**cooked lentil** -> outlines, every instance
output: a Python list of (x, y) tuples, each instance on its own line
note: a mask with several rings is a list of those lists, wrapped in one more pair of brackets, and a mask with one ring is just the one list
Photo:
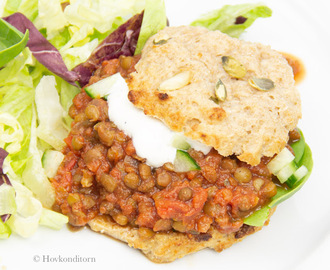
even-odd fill
[(250, 182), (251, 178), (252, 178), (252, 174), (250, 170), (248, 168), (244, 167), (240, 167), (236, 169), (234, 173), (234, 177), (240, 182), (242, 183), (246, 183)]
[(193, 193), (192, 189), (188, 187), (186, 187), (182, 188), (179, 192), (178, 197), (181, 201), (187, 201), (191, 199), (193, 195)]

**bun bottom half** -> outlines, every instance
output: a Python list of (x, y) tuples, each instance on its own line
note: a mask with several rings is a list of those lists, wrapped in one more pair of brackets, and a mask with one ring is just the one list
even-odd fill
[[(197, 235), (185, 234), (177, 232), (156, 233), (151, 237), (147, 239), (140, 236), (137, 228), (127, 226), (125, 227), (119, 225), (106, 216), (99, 216), (88, 222), (89, 227), (94, 231), (105, 234), (126, 243), (131, 247), (141, 250), (147, 258), (156, 263), (168, 263), (185, 256), (203, 249), (209, 248), (219, 252), (242, 240), (247, 236), (261, 230), (263, 226), (255, 227), (247, 225), (243, 225), (238, 232), (234, 232), (229, 234), (224, 234), (212, 227), (207, 233)], [(270, 210), (270, 216), (276, 210), (274, 208)], [(268, 225), (269, 219), (268, 219), (264, 225)]]

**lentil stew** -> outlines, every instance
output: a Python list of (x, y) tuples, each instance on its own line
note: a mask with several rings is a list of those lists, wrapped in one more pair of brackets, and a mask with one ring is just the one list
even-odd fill
[[(119, 130), (108, 115), (107, 101), (100, 99), (91, 99), (83, 90), (74, 98), (69, 113), (73, 119), (71, 132), (65, 140), (67, 146), (64, 150), (65, 158), (52, 182), (56, 192), (56, 202), (53, 208), (68, 216), (70, 224), (76, 226), (83, 226), (90, 220), (99, 215), (108, 215), (118, 224), (122, 226), (131, 226), (147, 232), (165, 232), (174, 230), (179, 232), (194, 234), (206, 233), (212, 226), (224, 233), (238, 232), (242, 228), (244, 218), (256, 210), (267, 204), (277, 191), (276, 185), (266, 165), (270, 159), (262, 158), (261, 163), (255, 167), (238, 160), (235, 156), (223, 157), (213, 149), (206, 155), (193, 149), (188, 150), (190, 155), (200, 165), (200, 170), (181, 173), (175, 172), (173, 164), (167, 163), (157, 168), (150, 167), (143, 158), (137, 155), (131, 138)], [(129, 79), (129, 75), (134, 69), (135, 63), (139, 60), (139, 56), (133, 57), (123, 57), (104, 62), (91, 79), (90, 84), (112, 74), (120, 72), (124, 78)]]

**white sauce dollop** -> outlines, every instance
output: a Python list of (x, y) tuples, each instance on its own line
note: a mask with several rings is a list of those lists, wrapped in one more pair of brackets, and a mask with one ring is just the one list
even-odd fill
[[(176, 148), (172, 146), (173, 139), (178, 133), (172, 131), (160, 120), (150, 116), (145, 115), (143, 111), (137, 108), (129, 101), (128, 96), (129, 89), (124, 79), (119, 74), (115, 74), (117, 77), (114, 83), (109, 90), (108, 101), (108, 109), (109, 117), (119, 129), (132, 138), (137, 155), (147, 160), (147, 164), (153, 167), (159, 167), (168, 162), (173, 163), (176, 155)], [(199, 142), (186, 138), (191, 147), (206, 154), (211, 150), (211, 147), (205, 145)]]

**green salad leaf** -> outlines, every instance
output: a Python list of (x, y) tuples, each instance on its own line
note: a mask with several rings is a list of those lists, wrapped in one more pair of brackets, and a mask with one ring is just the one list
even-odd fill
[(66, 18), (62, 9), (61, 3), (59, 1), (39, 0), (38, 1), (38, 15), (34, 21), (34, 25), (39, 29), (46, 29), (48, 39), (50, 39), (58, 35), (59, 33), (64, 27), (68, 25), (68, 22)]
[(268, 218), (269, 216), (270, 211), (271, 207), (267, 205), (268, 206), (266, 206), (255, 212), (244, 220), (244, 224), (246, 224), (252, 226), (263, 226)]
[(4, 160), (9, 169), (8, 174), (16, 193), (15, 199), (17, 210), (1, 228), (5, 231), (1, 237), (7, 237), (11, 231), (24, 237), (32, 236), (39, 224), (43, 205), (50, 208), (54, 201), (54, 192), (48, 179), (45, 175), (41, 162), (41, 155), (36, 130), (36, 126), (37, 122), (34, 101), (35, 103), (35, 89), (43, 76), (50, 73), (43, 66), (34, 60), (29, 49), (25, 48), (22, 53), (8, 63), (4, 68), (0, 70), (0, 146), (6, 150), (10, 155)]
[(28, 49), (25, 49), (22, 54), (21, 54), (8, 63), (6, 67), (0, 70), (0, 147), (4, 148), (9, 154), (8, 158), (13, 169), (17, 175), (21, 175), (28, 158), (28, 151), (30, 136), (30, 129), (32, 114), (32, 104), (34, 100), (33, 80), (29, 73), (29, 64), (32, 63), (32, 56)]
[(60, 230), (63, 226), (64, 224), (68, 223), (68, 217), (64, 215), (45, 208), (43, 208), (41, 217), (39, 223), (41, 225), (46, 226), (52, 229), (56, 230)]
[(200, 26), (208, 28), (210, 30), (218, 30), (231, 36), (237, 38), (258, 18), (264, 18), (272, 16), (272, 10), (266, 6), (262, 4), (240, 4), (238, 5), (224, 5), (221, 9), (212, 11), (202, 16), (196, 20), (191, 23), (192, 26)]
[(5, 214), (12, 214), (16, 212), (15, 192), (14, 188), (11, 186), (7, 184), (2, 184), (0, 187), (0, 216), (4, 215)]
[(305, 149), (305, 139), (303, 134), (300, 129), (298, 131), (300, 134), (300, 139), (298, 141), (294, 142), (290, 145), (294, 151), (295, 155), (295, 160), (296, 164), (300, 164), (300, 161), (303, 156)]
[(26, 45), (28, 41), (29, 37), (29, 31), (26, 31), (24, 35), (14, 27), (2, 19), (0, 17), (0, 67), (4, 66), (6, 64), (20, 53), (22, 52)]
[(167, 22), (165, 6), (164, 0), (156, 0), (158, 1), (150, 0), (146, 0), (146, 4), (141, 28), (135, 52), (135, 55), (141, 53), (143, 47), (146, 42), (151, 36), (155, 34), (166, 26)]
[(11, 234), (11, 230), (9, 226), (0, 219), (0, 239), (5, 239), (9, 238), (9, 237)]
[(54, 76), (47, 75), (42, 77), (36, 89), (35, 94), (35, 101), (36, 107), (38, 114), (38, 120), (39, 124), (37, 128), (37, 136), (41, 139), (46, 142), (50, 145), (56, 150), (61, 151), (65, 145), (64, 140), (67, 136), (68, 132), (64, 125), (62, 118), (65, 112), (60, 102), (58, 92), (56, 88), (56, 81)]
[(310, 148), (306, 143), (303, 155), (298, 165), (299, 166), (304, 165), (308, 169), (308, 173), (304, 178), (299, 181), (290, 189), (278, 188), (278, 190), (277, 194), (273, 197), (271, 202), (269, 206), (273, 207), (277, 205), (285, 200), (289, 198), (293, 195), (299, 190), (300, 190), (305, 183), (309, 177), (312, 171), (313, 165), (312, 153)]
[[(269, 216), (269, 210), (277, 205), (293, 196), (297, 191), (301, 189), (308, 179), (312, 171), (313, 166), (313, 162), (312, 153), (310, 147), (306, 144), (303, 135), (300, 140), (304, 143), (303, 153), (298, 163), (297, 164), (299, 167), (303, 165), (308, 169), (308, 174), (304, 176), (304, 178), (299, 181), (291, 188), (287, 188), (277, 187), (277, 194), (271, 199), (270, 203), (259, 210), (255, 212), (244, 220), (245, 224), (253, 226), (263, 226), (265, 222)], [(300, 152), (301, 148), (298, 148)], [(299, 146), (301, 147), (301, 143)]]
[(0, 13), (0, 17), (1, 16), (5, 17), (12, 14), (16, 12), (19, 12), (24, 14), (31, 20), (33, 20), (37, 17), (38, 13), (38, 0), (7, 0), (5, 5), (4, 8), (3, 14)]
[(45, 171), (42, 165), (41, 160), (42, 156), (38, 147), (37, 115), (36, 110), (33, 105), (31, 126), (30, 135), (30, 139), (28, 153), (28, 159), (24, 170), (22, 175), (22, 179), (25, 186), (29, 188), (35, 195), (37, 199), (41, 202), (43, 206), (50, 208), (55, 201), (55, 192), (51, 184), (48, 179)]
[(12, 231), (21, 236), (26, 238), (32, 235), (37, 229), (39, 225), (39, 221), (42, 213), (42, 205), (39, 200), (36, 199), (28, 188), (21, 184), (15, 181), (12, 181), (13, 187), (15, 188), (17, 209), (16, 213), (12, 214), (8, 221), (6, 222)]

